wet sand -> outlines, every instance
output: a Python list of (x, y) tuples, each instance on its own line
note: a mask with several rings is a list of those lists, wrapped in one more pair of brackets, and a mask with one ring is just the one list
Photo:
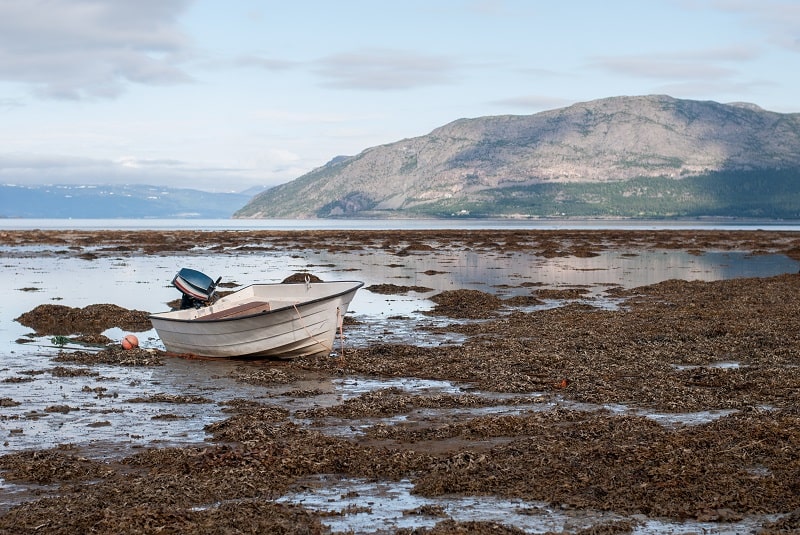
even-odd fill
[[(572, 408), (525, 410), (515, 414), (386, 419), (426, 409), (470, 409), (486, 402), (482, 396), (414, 393), (389, 387), (372, 391), (337, 405), (309, 408), (291, 418), (286, 410), (245, 399), (229, 399), (223, 408), (228, 417), (207, 426), (208, 443), (202, 447), (152, 448), (120, 459), (100, 460), (73, 446), (0, 456), (4, 480), (42, 486), (0, 516), (0, 532), (197, 533), (259, 532), (324, 533), (325, 513), (276, 501), (286, 493), (311, 484), (317, 475), (413, 483), (413, 493), (431, 498), (456, 495), (529, 500), (580, 518), (586, 511), (612, 512), (620, 517), (568, 532), (625, 533), (640, 529), (650, 519), (709, 522), (720, 530), (746, 519), (759, 518), (754, 533), (800, 533), (800, 303), (800, 274), (706, 282), (667, 281), (649, 286), (609, 291), (624, 304), (613, 311), (570, 300), (584, 294), (582, 287), (554, 290), (532, 287), (514, 302), (476, 290), (455, 289), (435, 296), (432, 315), (453, 321), (447, 326), (429, 328), (463, 335), (464, 343), (437, 347), (376, 343), (348, 350), (341, 359), (313, 358), (270, 363), (243, 371), (237, 379), (250, 384), (305, 384), (309, 377), (415, 378), (449, 381), (500, 395), (510, 405), (569, 399)], [(312, 231), (296, 232), (2, 231), (0, 245), (41, 245), (28, 253), (44, 259), (65, 254), (88, 259), (125, 255), (222, 254), (245, 250), (328, 250), (342, 255), (389, 250), (400, 260), (455, 247), (496, 254), (525, 250), (544, 257), (591, 256), (613, 248), (745, 251), (751, 254), (782, 254), (800, 260), (800, 236), (790, 232), (752, 231)], [(48, 334), (100, 331), (107, 325), (139, 320), (131, 311), (38, 309), (31, 327)], [(166, 356), (111, 349), (64, 354), (58, 360), (90, 367), (96, 362), (155, 367)], [(522, 533), (519, 529), (494, 522), (458, 522), (439, 516), (435, 528), (418, 528), (414, 533)], [(383, 417), (357, 439), (325, 434), (323, 422), (332, 417), (359, 421)], [(646, 416), (711, 412), (724, 414), (707, 422), (665, 424)], [(502, 305), (525, 305), (544, 298), (566, 299), (563, 306), (531, 312), (500, 313)], [(388, 281), (378, 291), (403, 293), (410, 289)], [(296, 398), (317, 395), (298, 386)], [(436, 511), (408, 511), (409, 515), (436, 515)]]

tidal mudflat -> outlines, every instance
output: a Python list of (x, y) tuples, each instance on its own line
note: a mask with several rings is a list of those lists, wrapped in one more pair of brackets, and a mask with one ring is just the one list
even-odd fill
[[(174, 231), (47, 231), (0, 231), (0, 267), (6, 287), (0, 313), (0, 532), (197, 533), (265, 532), (506, 533), (787, 533), (800, 531), (800, 304), (800, 236), (792, 232), (746, 231)], [(179, 295), (168, 283), (180, 266), (200, 269), (232, 289), (254, 282), (279, 281), (295, 273), (365, 281), (346, 318), (344, 342), (333, 356), (289, 361), (208, 361), (169, 357), (142, 316), (165, 309)], [(117, 343), (125, 332), (137, 332), (142, 348), (124, 352)]]

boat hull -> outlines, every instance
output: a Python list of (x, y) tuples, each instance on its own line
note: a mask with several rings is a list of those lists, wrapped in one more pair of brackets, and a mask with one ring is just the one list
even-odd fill
[(364, 284), (356, 281), (288, 284), (256, 284), (224, 297), (208, 307), (167, 312), (151, 315), (150, 320), (168, 352), (214, 358), (291, 358), (332, 353), (336, 333), (357, 290)]

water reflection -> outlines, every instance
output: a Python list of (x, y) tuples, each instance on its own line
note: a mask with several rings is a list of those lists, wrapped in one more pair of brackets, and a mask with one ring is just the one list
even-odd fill
[[(402, 378), (388, 382), (354, 377), (308, 385), (320, 395), (297, 399), (281, 395), (287, 387), (264, 388), (236, 382), (231, 375), (241, 363), (168, 359), (163, 367), (141, 369), (94, 365), (88, 374), (71, 377), (55, 376), (52, 358), (58, 353), (46, 337), (32, 338), (31, 344), (16, 343), (30, 332), (13, 319), (45, 302), (77, 307), (110, 302), (126, 308), (155, 312), (166, 309), (166, 303), (180, 296), (169, 281), (181, 267), (192, 267), (236, 285), (279, 281), (298, 271), (311, 271), (326, 280), (358, 279), (366, 283), (350, 307), (360, 324), (348, 327), (348, 343), (355, 346), (381, 342), (420, 342), (418, 324), (442, 321), (421, 314), (433, 304), (427, 298), (442, 290), (470, 288), (507, 296), (531, 293), (533, 288), (587, 287), (591, 292), (586, 298), (596, 305), (614, 302), (601, 296), (606, 289), (617, 286), (634, 287), (670, 279), (707, 280), (774, 275), (798, 272), (799, 263), (782, 255), (753, 256), (732, 252), (710, 252), (699, 256), (671, 250), (610, 251), (593, 258), (560, 257), (548, 259), (524, 253), (492, 254), (446, 249), (402, 256), (380, 249), (347, 253), (259, 251), (201, 255), (100, 258), (89, 261), (52, 251), (44, 256), (31, 249), (6, 247), (0, 249), (0, 271), (5, 289), (0, 308), (0, 397), (20, 404), (0, 406), (0, 453), (69, 443), (95, 446), (102, 455), (130, 453), (130, 448), (196, 444), (206, 440), (205, 425), (226, 418), (220, 403), (239, 397), (290, 408), (292, 412), (313, 406), (333, 405), (375, 389), (393, 387), (415, 392), (458, 394), (463, 389), (452, 383)], [(332, 529), (352, 529), (362, 521), (365, 528), (433, 525), (439, 519), (402, 513), (433, 504), (455, 519), (490, 518), (489, 511), (499, 510), (505, 523), (513, 516), (515, 525), (528, 521), (534, 530), (562, 530), (594, 525), (611, 517), (587, 512), (588, 524), (536, 504), (469, 498), (427, 500), (409, 494), (409, 483), (321, 482), (320, 487), (283, 498), (313, 508), (330, 509), (330, 498), (359, 495), (374, 512), (365, 516), (350, 515), (330, 518)], [(512, 413), (561, 406), (581, 408), (564, 400), (542, 402), (531, 393), (531, 403), (517, 407), (491, 406), (468, 413), (451, 410), (453, 418), (507, 410)], [(670, 425), (688, 425), (710, 421), (726, 413), (719, 411), (678, 416), (637, 411), (633, 413)], [(324, 432), (354, 436), (381, 421), (329, 420)], [(205, 403), (131, 403), (131, 398), (164, 394), (204, 397)], [(367, 290), (370, 285), (387, 283), (428, 287), (430, 291), (386, 296)], [(718, 529), (718, 524), (677, 525), (648, 522), (639, 532)], [(138, 337), (144, 347), (163, 348), (153, 330)], [(426, 343), (459, 343), (456, 335), (439, 335)], [(425, 411), (399, 416), (387, 423), (426, 416)], [(0, 494), (15, 493), (14, 486), (0, 481)], [(601, 408), (627, 414), (633, 411), (620, 405)], [(730, 527), (749, 531), (751, 518)], [(105, 335), (120, 340), (123, 331), (111, 329)]]
[[(593, 258), (563, 257), (548, 259), (522, 253), (504, 255), (447, 250), (401, 256), (382, 250), (354, 253), (308, 252), (302, 256), (275, 251), (203, 256), (140, 256), (86, 260), (56, 253), (44, 258), (24, 248), (5, 247), (1, 252), (0, 271), (7, 289), (0, 303), (0, 381), (19, 381), (26, 378), (32, 382), (3, 382), (3, 396), (23, 402), (20, 409), (1, 408), (7, 434), (18, 427), (16, 421), (26, 421), (24, 432), (11, 437), (17, 446), (51, 446), (80, 434), (77, 430), (93, 424), (92, 439), (133, 443), (158, 440), (197, 441), (203, 439), (202, 425), (221, 416), (213, 402), (208, 408), (149, 405), (125, 411), (124, 400), (141, 391), (141, 385), (217, 400), (216, 389), (233, 386), (226, 377), (225, 363), (206, 364), (199, 375), (196, 364), (171, 361), (162, 369), (144, 370), (97, 367), (100, 377), (54, 378), (47, 371), (53, 367), (50, 359), (57, 351), (47, 337), (33, 338), (30, 344), (18, 344), (30, 331), (13, 319), (45, 302), (80, 307), (98, 303), (113, 303), (127, 308), (154, 312), (168, 308), (166, 303), (180, 296), (169, 281), (181, 267), (193, 267), (231, 283), (243, 285), (258, 281), (279, 281), (297, 271), (310, 271), (327, 280), (354, 279), (365, 280), (366, 288), (358, 291), (350, 310), (360, 322), (347, 328), (347, 345), (361, 346), (377, 342), (407, 342), (435, 344), (461, 343), (459, 336), (443, 334), (421, 339), (419, 325), (448, 323), (422, 314), (433, 305), (427, 298), (442, 290), (469, 288), (506, 295), (529, 294), (532, 287), (585, 286), (596, 305), (606, 302), (595, 297), (612, 286), (636, 287), (672, 278), (708, 280), (749, 276), (767, 276), (798, 271), (798, 262), (781, 255), (753, 256), (732, 252), (692, 255), (679, 251), (612, 251)], [(429, 292), (385, 295), (368, 291), (370, 285), (386, 283), (432, 288)], [(74, 405), (80, 408), (65, 422), (64, 414), (43, 412), (49, 405)], [(139, 336), (143, 347), (164, 348), (153, 330)], [(131, 438), (118, 430), (134, 429), (143, 425), (149, 430), (142, 438)], [(181, 425), (156, 418), (169, 410)], [(97, 403), (95, 388), (107, 388), (107, 398)], [(119, 340), (124, 333), (114, 328), (105, 335)], [(102, 426), (107, 419), (116, 422), (111, 426)], [(548, 302), (544, 307), (558, 306), (559, 302)], [(122, 376), (122, 381), (102, 379)]]
[(401, 230), (468, 229), (482, 230), (503, 229), (563, 230), (568, 229), (602, 230), (609, 229), (636, 230), (757, 230), (762, 229), (796, 231), (800, 229), (797, 224), (776, 220), (732, 220), (728, 218), (716, 219), (659, 220), (649, 221), (544, 218), (524, 219), (352, 219), (335, 219), (325, 220), (303, 219), (136, 219), (0, 219), (0, 230), (46, 229), (121, 230), (270, 230)]
[(513, 499), (504, 499), (491, 496), (469, 497), (448, 496), (429, 498), (413, 494), (413, 484), (406, 480), (395, 482), (378, 482), (353, 479), (340, 479), (324, 476), (303, 481), (303, 489), (283, 497), (278, 502), (299, 503), (309, 509), (326, 513), (322, 521), (332, 532), (385, 533), (400, 529), (431, 528), (446, 517), (460, 522), (479, 521), (493, 522), (523, 530), (528, 533), (565, 533), (605, 531), (602, 525), (624, 520), (632, 521), (634, 534), (712, 533), (723, 534), (755, 533), (765, 521), (774, 521), (775, 515), (755, 516), (722, 525), (717, 523), (692, 521), (676, 522), (649, 519), (641, 515), (630, 517), (600, 511), (559, 509), (557, 505)]
[[(14, 342), (28, 331), (13, 319), (43, 303), (57, 303), (76, 308), (98, 303), (113, 303), (126, 308), (155, 312), (167, 309), (166, 303), (180, 296), (168, 282), (181, 267), (193, 267), (225, 282), (242, 285), (258, 282), (277, 282), (298, 271), (309, 271), (327, 280), (357, 279), (366, 282), (366, 288), (358, 292), (349, 310), (362, 321), (363, 328), (356, 329), (359, 343), (370, 342), (370, 336), (386, 337), (394, 341), (407, 335), (417, 321), (435, 321), (419, 315), (432, 305), (427, 298), (439, 291), (466, 288), (495, 293), (504, 297), (531, 293), (532, 288), (586, 287), (594, 298), (613, 286), (636, 287), (670, 279), (703, 280), (707, 281), (743, 277), (761, 277), (797, 272), (800, 263), (783, 255), (749, 255), (737, 252), (709, 252), (699, 256), (672, 250), (609, 251), (592, 258), (560, 257), (548, 259), (524, 253), (504, 254), (482, 254), (472, 251), (445, 250), (400, 256), (380, 249), (353, 253), (306, 252), (303, 256), (275, 251), (187, 256), (100, 258), (90, 261), (55, 253), (46, 257), (31, 254), (24, 248), (4, 247), (0, 252), (0, 273), (8, 290), (0, 303), (0, 353), (8, 355), (22, 348)], [(368, 291), (370, 285), (384, 283), (431, 288), (430, 292), (382, 295)], [(405, 329), (397, 317), (412, 320)]]
[(373, 280), (393, 281), (400, 284), (430, 287), (440, 291), (458, 288), (472, 288), (510, 295), (530, 292), (528, 285), (539, 284), (549, 287), (577, 286), (602, 287), (621, 285), (629, 288), (651, 284), (670, 279), (711, 281), (743, 277), (762, 277), (797, 271), (799, 263), (783, 255), (765, 255), (755, 256), (740, 252), (710, 252), (700, 255), (671, 251), (609, 251), (592, 258), (562, 257), (549, 259), (522, 253), (505, 255), (483, 254), (469, 251), (414, 255), (399, 258), (395, 255), (382, 251), (374, 251), (355, 261), (343, 261), (334, 254), (319, 254), (321, 262), (335, 264), (341, 269), (359, 268), (366, 277)]
[(406, 480), (395, 482), (372, 482), (360, 480), (321, 477), (304, 482), (305, 490), (285, 496), (279, 502), (299, 503), (308, 509), (327, 512), (322, 522), (334, 532), (376, 533), (402, 529), (431, 528), (445, 517), (460, 521), (490, 521), (512, 526), (530, 532), (560, 532), (565, 529), (586, 529), (597, 523), (621, 519), (618, 515), (596, 512), (587, 512), (582, 519), (554, 509), (546, 504), (504, 499), (489, 496), (473, 497), (443, 497), (432, 499), (412, 494), (413, 484)]

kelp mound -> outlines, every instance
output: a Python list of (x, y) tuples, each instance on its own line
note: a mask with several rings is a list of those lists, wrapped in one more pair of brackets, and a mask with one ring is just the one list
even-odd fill
[(62, 305), (50, 304), (42, 304), (28, 312), (24, 313), (14, 320), (25, 326), (34, 329), (38, 335), (58, 335), (65, 336), (73, 334), (99, 334), (108, 329), (115, 327), (128, 331), (141, 332), (150, 330), (152, 326), (148, 318), (149, 313), (137, 310), (131, 310), (112, 304), (97, 304), (89, 305), (83, 308), (75, 308)]

